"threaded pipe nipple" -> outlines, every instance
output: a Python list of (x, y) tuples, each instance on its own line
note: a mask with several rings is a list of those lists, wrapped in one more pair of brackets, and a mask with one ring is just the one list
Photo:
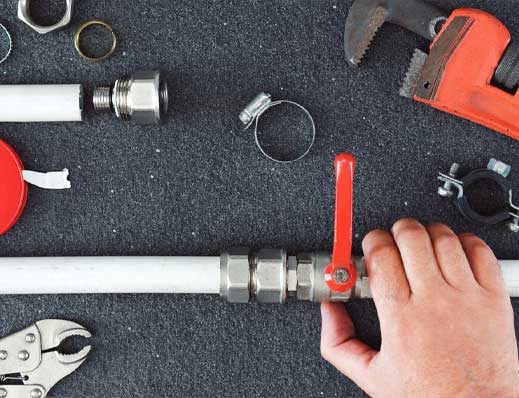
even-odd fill
[(112, 107), (111, 106), (111, 90), (110, 86), (99, 86), (94, 89), (93, 98), (93, 103), (95, 111), (110, 111)]

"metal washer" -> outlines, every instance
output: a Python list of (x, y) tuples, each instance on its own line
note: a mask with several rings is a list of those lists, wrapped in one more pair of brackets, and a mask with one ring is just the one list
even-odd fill
[[(74, 45), (77, 52), (82, 58), (92, 62), (98, 62), (106, 59), (112, 56), (116, 49), (117, 45), (117, 37), (111, 25), (103, 21), (99, 20), (89, 20), (81, 25), (78, 29), (74, 35)], [(105, 29), (110, 33), (112, 42), (111, 47), (106, 53), (102, 55), (97, 57), (86, 54), (81, 46), (81, 38), (86, 29), (92, 26), (99, 26)]]

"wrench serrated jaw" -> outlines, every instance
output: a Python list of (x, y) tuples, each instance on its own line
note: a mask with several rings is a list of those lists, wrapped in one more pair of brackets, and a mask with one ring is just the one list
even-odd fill
[(407, 72), (402, 86), (399, 92), (402, 97), (413, 98), (416, 92), (416, 90), (421, 79), (422, 72), (428, 57), (426, 53), (418, 49), (415, 49), (409, 68)]
[(385, 22), (389, 11), (383, 7), (373, 7), (366, 16), (366, 8), (362, 7), (357, 7), (355, 2), (348, 15), (345, 30), (345, 53), (348, 63), (353, 66), (358, 66), (361, 62), (370, 46), (377, 32)]

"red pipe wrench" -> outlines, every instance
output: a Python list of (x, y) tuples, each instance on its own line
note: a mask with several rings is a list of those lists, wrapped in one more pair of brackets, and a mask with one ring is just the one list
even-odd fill
[(424, 0), (355, 0), (350, 10), (346, 24), (345, 39), (345, 51), (348, 62), (355, 66), (360, 63), (378, 29), (386, 22), (395, 23), (432, 41), (429, 54), (416, 50), (400, 94), (409, 97), (443, 111), (472, 121), (519, 140), (519, 43), (512, 42), (510, 32), (499, 20), (484, 11), (466, 8), (455, 10), (450, 16)]

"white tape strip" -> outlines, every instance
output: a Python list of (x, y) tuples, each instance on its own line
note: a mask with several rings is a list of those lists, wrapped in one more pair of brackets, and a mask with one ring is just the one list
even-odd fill
[(62, 189), (70, 189), (72, 184), (68, 180), (69, 172), (67, 168), (59, 172), (51, 172), (43, 173), (26, 170), (23, 170), (23, 177), (25, 181), (31, 184), (41, 188), (48, 189), (53, 189), (57, 190)]

